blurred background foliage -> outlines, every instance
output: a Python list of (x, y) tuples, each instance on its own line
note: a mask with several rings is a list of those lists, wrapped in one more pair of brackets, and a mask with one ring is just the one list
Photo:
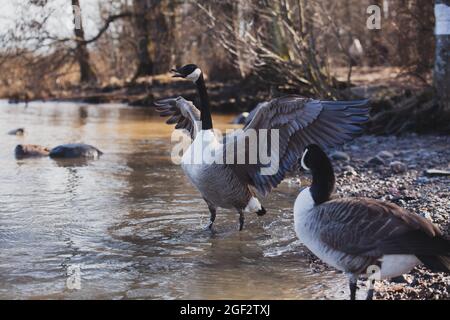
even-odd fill
[[(191, 0), (34, 0), (17, 4), (19, 11), (1, 34), (2, 49), (0, 55), (0, 95), (15, 100), (59, 98), (82, 98), (90, 102), (118, 100), (145, 106), (161, 96), (184, 94), (189, 98), (195, 95), (186, 85), (176, 83), (169, 78), (168, 69), (188, 63), (196, 63), (206, 73), (215, 110), (248, 110), (260, 100), (287, 93), (295, 93), (323, 99), (350, 99), (358, 97), (371, 97), (376, 111), (388, 111), (399, 105), (415, 109), (435, 96), (431, 91), (433, 66), (435, 61), (434, 2), (426, 0)], [(79, 7), (82, 13), (69, 35), (55, 32), (58, 26), (49, 27), (57, 14), (55, 6), (68, 8)], [(377, 5), (381, 10), (381, 29), (369, 30), (366, 23), (371, 14), (366, 11), (370, 5)], [(84, 16), (86, 2), (94, 5), (99, 16), (88, 33), (84, 31), (90, 20)], [(434, 99), (427, 108), (437, 105)]]

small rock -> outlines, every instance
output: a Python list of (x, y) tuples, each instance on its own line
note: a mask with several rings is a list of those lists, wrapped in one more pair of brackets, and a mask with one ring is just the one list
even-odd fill
[(389, 164), (392, 172), (397, 174), (401, 173), (405, 173), (407, 170), (407, 168), (405, 164), (399, 161), (394, 161)]
[(381, 151), (377, 154), (377, 158), (378, 157), (384, 160), (392, 159), (394, 156), (391, 152), (384, 150), (385, 151)]
[(389, 193), (394, 196), (399, 197), (400, 195), (400, 193), (398, 189), (394, 188), (389, 188)]
[(429, 182), (429, 179), (426, 177), (418, 177), (416, 180), (417, 183), (420, 184), (425, 184)]
[(343, 167), (343, 172), (344, 170), (345, 175), (350, 176), (356, 176), (357, 174), (356, 170), (351, 166), (347, 165), (348, 166)]
[(429, 176), (450, 176), (450, 171), (445, 170), (433, 169), (429, 169), (425, 171), (425, 174)]
[(287, 184), (290, 186), (295, 186), (297, 187), (302, 185), (301, 180), (300, 178), (293, 178), (291, 179), (286, 179)]
[(429, 158), (433, 156), (433, 152), (432, 152), (425, 150), (419, 150), (417, 153), (421, 156), (419, 157), (425, 158)]
[(72, 144), (68, 144), (60, 145), (50, 150), (50, 157), (55, 158), (97, 158), (103, 154), (100, 150), (90, 145), (79, 143), (74, 143)]
[(27, 144), (29, 145), (17, 145), (15, 149), (15, 157), (19, 159), (31, 157), (37, 157), (48, 156), (50, 151), (47, 147), (45, 147), (38, 145), (33, 145)]
[(12, 130), (7, 133), (10, 135), (23, 135), (25, 131), (25, 129), (23, 128), (19, 128)]
[(398, 276), (393, 278), (391, 278), (391, 282), (398, 284), (404, 283), (408, 283), (408, 282), (403, 275)]
[(404, 290), (404, 287), (400, 284), (394, 284), (391, 288), (391, 290), (395, 292), (399, 292)]
[(330, 155), (331, 159), (341, 161), (348, 161), (350, 160), (350, 156), (346, 153), (341, 151), (335, 151)]
[(420, 215), (425, 218), (431, 221), (432, 219), (432, 218), (429, 212), (423, 211), (424, 212), (420, 212)]
[(383, 159), (378, 156), (374, 156), (376, 157), (369, 158), (367, 161), (368, 164), (375, 165), (385, 165), (385, 163)]

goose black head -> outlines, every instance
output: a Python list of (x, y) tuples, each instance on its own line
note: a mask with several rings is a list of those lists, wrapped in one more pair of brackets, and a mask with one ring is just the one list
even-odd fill
[(198, 80), (202, 73), (201, 69), (196, 65), (194, 64), (188, 64), (181, 67), (174, 69), (170, 70), (174, 73), (173, 77), (179, 77), (184, 78), (190, 80), (195, 83)]
[(329, 200), (334, 189), (335, 179), (333, 168), (331, 162), (325, 152), (316, 144), (311, 144), (306, 147), (301, 158), (301, 165), (304, 169), (312, 172), (313, 181), (310, 188), (311, 194), (314, 200), (315, 204), (319, 204)]
[(301, 160), (301, 165), (303, 169), (308, 170), (314, 171), (315, 168), (319, 170), (329, 166), (331, 164), (329, 159), (325, 152), (316, 144), (309, 144), (304, 150)]

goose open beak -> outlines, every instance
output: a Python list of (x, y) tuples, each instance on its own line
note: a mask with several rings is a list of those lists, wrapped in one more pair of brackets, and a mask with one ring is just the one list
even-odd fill
[(181, 74), (175, 69), (171, 69), (171, 72), (175, 73), (171, 76), (174, 77), (183, 77), (182, 74)]

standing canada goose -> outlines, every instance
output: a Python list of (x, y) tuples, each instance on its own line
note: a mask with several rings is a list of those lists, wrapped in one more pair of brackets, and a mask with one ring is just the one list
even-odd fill
[[(336, 146), (352, 139), (362, 131), (361, 125), (368, 119), (367, 100), (359, 101), (322, 101), (304, 98), (296, 95), (291, 95), (260, 103), (252, 120), (242, 131), (225, 136), (224, 140), (218, 139), (214, 133), (208, 96), (202, 71), (193, 63), (174, 70), (174, 77), (181, 77), (192, 81), (196, 85), (200, 99), (200, 111), (190, 102), (181, 97), (163, 100), (155, 103), (162, 116), (172, 116), (167, 120), (168, 124), (176, 124), (175, 128), (187, 130), (193, 142), (183, 155), (181, 162), (182, 167), (191, 182), (200, 192), (207, 204), (210, 212), (210, 222), (208, 226), (211, 230), (216, 214), (216, 208), (234, 208), (239, 214), (239, 230), (243, 230), (244, 218), (243, 212), (255, 212), (259, 215), (264, 215), (266, 211), (257, 198), (257, 195), (265, 196), (284, 179), (285, 175), (298, 160), (304, 147), (309, 144), (316, 143), (325, 146)], [(253, 163), (240, 164), (224, 162), (192, 164), (191, 159), (206, 149), (223, 159), (228, 151), (238, 145), (234, 158), (249, 159), (250, 155), (249, 148), (239, 148), (240, 142), (247, 140), (246, 134), (255, 129), (258, 133), (260, 129), (267, 129), (268, 136), (272, 134), (270, 129), (278, 129), (279, 139), (271, 147), (278, 151), (278, 170), (270, 175), (262, 174), (261, 169), (268, 167), (259, 158)], [(261, 139), (258, 134), (258, 149), (269, 139)]]
[[(450, 241), (444, 239), (438, 227), (423, 217), (411, 213), (394, 204), (366, 198), (342, 198), (333, 200), (329, 199), (335, 187), (335, 178), (332, 166), (328, 156), (315, 144), (307, 146), (300, 161), (303, 168), (312, 172), (312, 183), (310, 187), (304, 189), (297, 198), (294, 207), (294, 220), (296, 233), (301, 242), (305, 245), (324, 262), (344, 272), (349, 276), (350, 290), (350, 299), (355, 300), (358, 278), (360, 274), (366, 274), (370, 266), (377, 266), (379, 270), (379, 275), (381, 279), (393, 278), (408, 272), (417, 265), (423, 264), (432, 270), (438, 272), (450, 272)], [(372, 287), (368, 292), (367, 299), (372, 299), (373, 295)]]

